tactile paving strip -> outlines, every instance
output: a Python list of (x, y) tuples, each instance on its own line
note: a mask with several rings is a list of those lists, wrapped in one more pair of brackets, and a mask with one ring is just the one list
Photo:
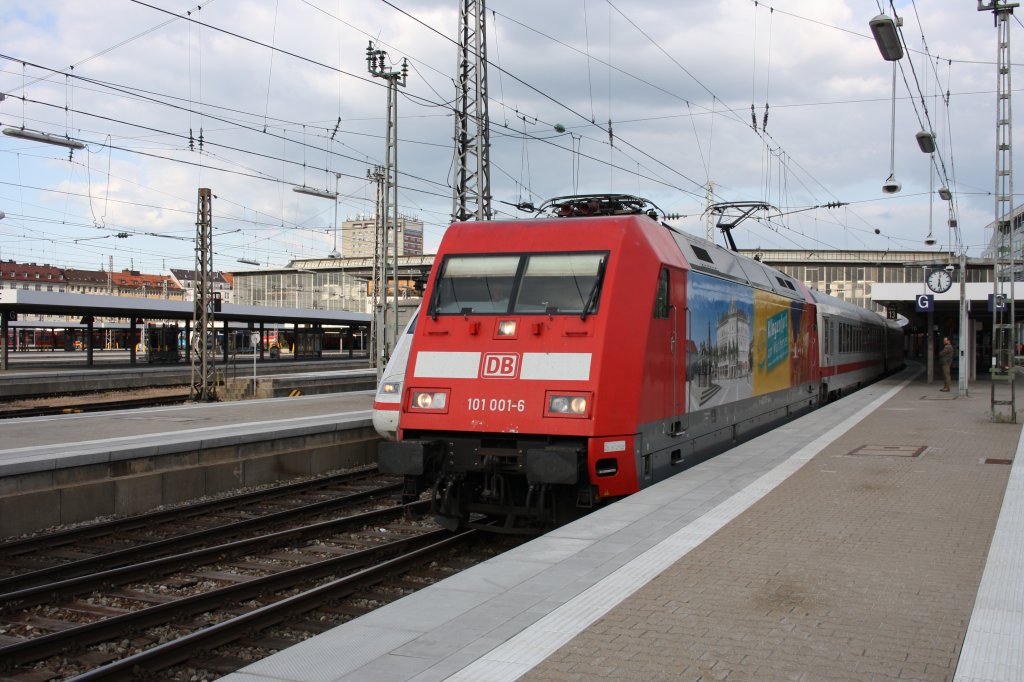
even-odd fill
[(882, 456), (917, 457), (923, 453), (927, 448), (927, 446), (909, 446), (887, 445), (863, 445), (847, 453), (849, 455)]

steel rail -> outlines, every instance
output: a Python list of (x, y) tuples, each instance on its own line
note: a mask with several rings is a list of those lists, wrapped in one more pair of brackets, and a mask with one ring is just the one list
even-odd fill
[(40, 416), (48, 416), (110, 410), (120, 410), (180, 404), (187, 402), (189, 398), (189, 393), (183, 393), (164, 396), (84, 403), (62, 406), (50, 405), (20, 408), (0, 409), (0, 419), (26, 418)]
[(234, 509), (246, 504), (271, 500), (280, 497), (321, 489), (335, 484), (362, 480), (377, 473), (376, 464), (362, 469), (245, 492), (197, 503), (149, 512), (49, 533), (38, 534), (15, 540), (0, 542), (0, 555), (6, 556), (39, 548), (50, 549), (63, 541), (78, 541), (84, 538), (94, 538), (135, 529), (150, 527), (154, 524), (169, 521), (180, 521), (182, 517), (204, 515)]
[(375, 561), (380, 557), (397, 552), (404, 553), (409, 545), (415, 546), (422, 542), (435, 543), (441, 536), (450, 537), (450, 531), (435, 530), (310, 564), (289, 569), (169, 602), (158, 604), (129, 613), (118, 615), (0, 647), (0, 669), (21, 665), (64, 653), (73, 648), (79, 648), (114, 638), (123, 638), (125, 633), (166, 624), (182, 617), (190, 616), (223, 606), (228, 601), (241, 601), (264, 594), (269, 591), (290, 588), (301, 582), (313, 580), (344, 571), (365, 570), (366, 564)]
[(247, 530), (256, 530), (298, 517), (311, 515), (401, 490), (402, 483), (394, 483), (328, 500), (324, 500), (277, 512), (212, 527), (203, 528), (184, 534), (129, 547), (51, 567), (21, 574), (0, 580), (0, 606), (21, 594), (25, 594), (34, 586), (51, 590), (56, 583), (102, 571), (107, 571), (122, 566), (137, 566), (141, 562), (168, 555), (176, 556), (176, 552), (186, 549), (204, 540), (214, 541)]
[(395, 558), (254, 610), (108, 664), (71, 678), (70, 682), (90, 682), (98, 680), (136, 680), (140, 670), (149, 673), (188, 661), (198, 651), (206, 651), (232, 642), (252, 632), (283, 622), (293, 615), (313, 610), (331, 600), (341, 598), (365, 585), (379, 580), (388, 574), (423, 560), (454, 545), (465, 542), (481, 531), (465, 530), (453, 535), (444, 529), (428, 534), (438, 541)]

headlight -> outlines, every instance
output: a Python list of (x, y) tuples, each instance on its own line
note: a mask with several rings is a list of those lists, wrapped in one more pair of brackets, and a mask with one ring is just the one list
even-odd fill
[(446, 409), (447, 403), (447, 391), (428, 390), (424, 391), (417, 390), (412, 392), (410, 400), (410, 408), (419, 410), (442, 411)]
[(516, 337), (517, 327), (517, 320), (503, 320), (498, 323), (497, 332), (497, 337), (512, 338)]
[(402, 381), (386, 381), (381, 384), (380, 390), (380, 394), (393, 395), (400, 393)]
[(587, 417), (589, 412), (591, 393), (566, 394), (562, 393), (549, 393), (547, 397), (547, 406), (546, 415), (551, 416), (578, 417)]

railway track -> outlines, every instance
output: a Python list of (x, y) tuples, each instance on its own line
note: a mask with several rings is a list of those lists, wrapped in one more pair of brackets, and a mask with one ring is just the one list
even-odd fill
[(153, 396), (119, 400), (82, 402), (76, 402), (69, 404), (57, 404), (37, 405), (29, 407), (22, 407), (0, 408), (0, 419), (18, 418), (100, 411), (132, 409), (158, 406), (182, 404), (189, 400), (190, 396), (187, 391), (160, 396)]
[[(466, 550), (468, 543), (479, 538), (478, 531), (464, 531), (456, 535), (444, 530), (435, 530), (418, 538), (418, 547), (410, 544), (394, 556), (361, 568), (357, 566), (336, 568), (343, 576), (293, 593), (281, 599), (230, 617), (216, 620), (188, 633), (72, 678), (76, 680), (136, 680), (140, 670), (153, 675), (157, 670), (162, 680), (212, 680), (286, 647), (327, 630), (426, 586), (490, 556), (452, 556)], [(390, 552), (396, 543), (380, 550)], [(447, 570), (436, 568), (440, 562)]]
[(159, 674), (159, 679), (211, 679), (410, 592), (495, 553), (486, 546), (475, 560), (463, 549), (475, 536), (471, 533), (454, 535), (419, 517), (427, 509), (424, 501), (400, 506), (389, 502), (399, 485), (366, 470), (167, 511), (3, 543), (0, 550), (8, 574), (0, 582), (0, 679), (137, 679), (141, 670), (149, 673), (177, 665), (179, 672)]
[(292, 523), (293, 519), (309, 519), (315, 515), (334, 514), (343, 507), (357, 502), (379, 499), (401, 489), (393, 477), (379, 477), (375, 466), (247, 491), (151, 512), (0, 542), (0, 595), (35, 585), (42, 585), (139, 561), (143, 561), (202, 546), (267, 532)]

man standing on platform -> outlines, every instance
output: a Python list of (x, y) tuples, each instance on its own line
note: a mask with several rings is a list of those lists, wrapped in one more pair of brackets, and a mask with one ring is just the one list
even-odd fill
[(940, 390), (946, 392), (950, 391), (951, 371), (951, 367), (954, 351), (949, 338), (947, 336), (944, 340), (944, 346), (939, 355), (944, 379), (944, 387)]

